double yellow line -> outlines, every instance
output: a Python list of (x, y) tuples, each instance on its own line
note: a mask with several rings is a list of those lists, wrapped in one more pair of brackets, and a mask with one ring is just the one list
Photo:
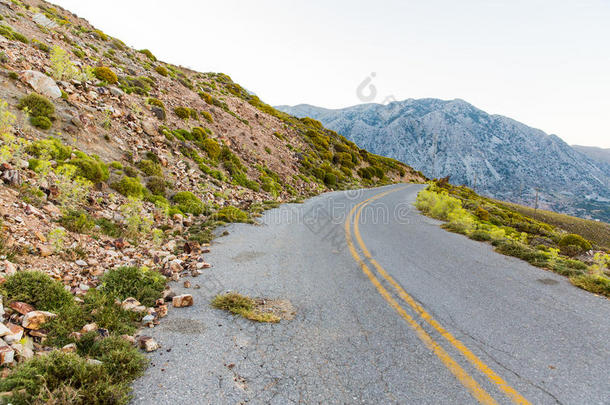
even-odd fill
[(398, 295), (410, 308), (453, 346), (462, 355), (516, 404), (531, 404), (484, 363), (462, 343), (436, 321), (397, 283), (371, 255), (363, 241), (359, 229), (360, 218), (363, 208), (370, 203), (394, 192), (403, 190), (409, 186), (380, 193), (361, 202), (351, 209), (345, 223), (345, 232), (348, 247), (352, 255), (364, 273), (382, 296), (414, 330), (419, 339), (431, 350), (460, 382), (465, 387), (470, 391), (471, 395), (483, 404), (497, 404), (494, 398), (488, 393), (426, 332), (414, 318), (409, 315), (401, 305), (381, 283), (369, 266), (364, 262), (357, 249), (352, 238), (351, 224), (353, 216), (354, 227), (353, 233), (363, 255), (373, 267), (377, 270), (378, 274), (390, 284)]

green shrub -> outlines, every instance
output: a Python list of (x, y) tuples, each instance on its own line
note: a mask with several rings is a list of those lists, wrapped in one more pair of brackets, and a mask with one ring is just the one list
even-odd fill
[(100, 80), (109, 84), (115, 84), (118, 82), (118, 78), (116, 74), (109, 68), (104, 66), (100, 66), (95, 68), (93, 72), (95, 76), (98, 80)]
[(205, 204), (196, 196), (192, 192), (186, 191), (182, 191), (175, 194), (172, 198), (173, 201), (177, 206), (183, 213), (190, 213), (196, 216), (206, 213), (208, 210)]
[(43, 130), (47, 130), (52, 127), (52, 123), (50, 119), (46, 117), (42, 116), (34, 116), (30, 117), (30, 123), (35, 127), (39, 128)]
[(26, 152), (38, 158), (47, 158), (59, 161), (63, 161), (71, 157), (72, 149), (70, 146), (63, 145), (59, 139), (50, 136), (49, 138), (32, 142), (26, 149)]
[(163, 66), (157, 66), (155, 69), (156, 72), (162, 76), (167, 77), (169, 73), (167, 69)]
[(570, 246), (575, 246), (579, 248), (581, 252), (590, 250), (592, 247), (591, 243), (589, 242), (581, 236), (577, 234), (568, 234), (559, 239), (558, 245), (563, 248)]
[(475, 231), (469, 234), (469, 238), (478, 241), (488, 241), (492, 240), (492, 238), (489, 232), (482, 230), (475, 230)]
[(174, 109), (174, 113), (180, 118), (183, 119), (187, 119), (191, 117), (191, 111), (189, 108), (185, 107), (177, 107)]
[(55, 351), (47, 355), (36, 357), (20, 365), (4, 379), (0, 381), (0, 390), (4, 392), (13, 391), (9, 401), (13, 405), (40, 404), (44, 403), (82, 405), (91, 404), (128, 404), (130, 388), (127, 380), (113, 379), (106, 368), (102, 365), (88, 364), (85, 359), (75, 354), (65, 353)]
[(45, 117), (49, 119), (54, 119), (55, 107), (53, 103), (45, 97), (36, 93), (30, 93), (30, 94), (20, 99), (20, 102), (17, 107), (21, 110), (27, 108), (29, 115), (33, 117)]
[(208, 138), (203, 141), (203, 147), (205, 151), (211, 159), (216, 160), (220, 157), (221, 149), (220, 144), (215, 140), (211, 138)]
[(573, 285), (588, 291), (608, 297), (610, 297), (610, 279), (604, 276), (598, 275), (592, 275), (587, 274), (571, 277), (570, 280)]
[(73, 232), (85, 234), (90, 233), (93, 228), (95, 227), (95, 223), (87, 213), (83, 211), (73, 210), (69, 210), (60, 218), (59, 222), (62, 226), (68, 230)]
[(213, 118), (211, 114), (210, 113), (206, 111), (202, 111), (201, 113), (205, 120), (211, 123), (213, 122)]
[(337, 177), (334, 173), (326, 172), (323, 180), (327, 187), (335, 187), (337, 183)]
[(145, 55), (149, 60), (153, 61), (153, 62), (157, 60), (157, 58), (153, 55), (151, 51), (147, 49), (146, 49), (139, 50), (140, 53)]
[(206, 131), (203, 128), (199, 127), (194, 127), (191, 132), (192, 136), (193, 137), (195, 141), (202, 142), (206, 139), (207, 135)]
[(248, 214), (236, 207), (232, 206), (227, 206), (222, 208), (215, 213), (209, 217), (212, 219), (230, 223), (237, 222), (248, 222)]
[(162, 177), (156, 176), (152, 176), (154, 177), (149, 178), (147, 182), (147, 187), (151, 192), (152, 194), (157, 195), (163, 195), (165, 194), (166, 186), (166, 182), (164, 178)]
[(120, 162), (116, 161), (112, 161), (109, 166), (117, 170), (123, 170), (123, 166)]
[(165, 107), (164, 103), (160, 100), (156, 98), (148, 98), (147, 101), (148, 104), (151, 105), (159, 107), (163, 109), (165, 109)]
[(149, 176), (153, 176), (162, 177), (163, 175), (162, 169), (160, 165), (156, 163), (151, 160), (145, 159), (137, 163), (138, 168), (144, 173)]
[(160, 297), (166, 283), (165, 278), (158, 272), (144, 268), (126, 266), (110, 270), (104, 274), (101, 280), (101, 286), (100, 290), (111, 297), (123, 300), (129, 297), (135, 298), (146, 306), (153, 306), (156, 300)]
[(123, 195), (127, 197), (131, 197), (142, 198), (144, 192), (144, 188), (140, 182), (137, 178), (133, 177), (124, 176), (120, 181), (113, 184), (112, 187), (117, 191)]
[(88, 157), (85, 154), (85, 157), (81, 157), (70, 161), (68, 163), (75, 166), (79, 169), (76, 174), (81, 177), (85, 178), (95, 183), (99, 183), (108, 180), (109, 176), (109, 171), (107, 166), (102, 162), (98, 160)]
[(0, 287), (2, 295), (6, 297), (8, 301), (22, 301), (34, 306), (38, 310), (50, 311), (53, 312), (74, 304), (75, 302), (71, 293), (65, 290), (62, 283), (54, 280), (44, 273), (37, 271), (22, 271), (7, 277), (6, 280)]

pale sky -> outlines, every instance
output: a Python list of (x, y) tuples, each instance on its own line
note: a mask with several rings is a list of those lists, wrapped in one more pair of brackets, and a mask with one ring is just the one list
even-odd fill
[(107, 0), (103, 1), (55, 0), (54, 2), (86, 19), (107, 33), (138, 49), (148, 48), (161, 60), (203, 71), (224, 72), (270, 105), (306, 103), (328, 108), (341, 108), (361, 103), (356, 88), (372, 73), (377, 94), (373, 101), (381, 103), (390, 95), (396, 99), (419, 98), (463, 99), (490, 113), (504, 115), (561, 137), (570, 143), (610, 148), (610, 0), (562, 0), (443, 0), (409, 1), (312, 0), (299, 2), (287, 0), (217, 0), (213, 1), (177, 0)]

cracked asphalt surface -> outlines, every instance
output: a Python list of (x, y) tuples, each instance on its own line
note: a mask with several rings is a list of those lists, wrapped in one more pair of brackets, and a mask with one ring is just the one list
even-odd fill
[[(182, 288), (182, 280), (172, 286), (177, 293), (193, 293), (195, 306), (172, 310), (158, 327), (144, 332), (154, 337), (163, 347), (150, 355), (151, 367), (134, 385), (134, 404), (234, 404), (243, 403), (266, 404), (310, 403), (338, 404), (379, 403), (456, 404), (477, 403), (468, 391), (377, 291), (347, 249), (344, 223), (351, 208), (367, 198), (405, 185), (366, 190), (329, 193), (300, 204), (288, 204), (266, 212), (258, 225), (233, 224), (226, 228), (230, 234), (217, 239), (205, 259), (214, 265), (200, 277), (189, 279), (201, 289)], [(492, 247), (440, 229), (439, 222), (420, 215), (411, 205), (422, 186), (412, 185), (372, 202), (362, 213), (359, 230), (372, 256), (427, 312), (527, 400), (536, 404), (610, 404), (610, 301), (573, 287), (567, 279), (494, 252)], [(256, 297), (289, 299), (297, 310), (296, 318), (276, 324), (258, 324), (209, 307), (213, 296), (230, 290)], [(436, 331), (405, 304), (410, 316), (500, 404), (512, 401), (472, 365)]]

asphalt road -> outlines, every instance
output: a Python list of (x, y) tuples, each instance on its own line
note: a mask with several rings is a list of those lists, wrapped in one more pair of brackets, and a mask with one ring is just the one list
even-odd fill
[[(398, 185), (369, 190), (329, 193), (300, 204), (289, 204), (265, 213), (259, 226), (236, 224), (228, 227), (230, 235), (217, 239), (206, 259), (214, 265), (207, 273), (190, 281), (201, 289), (186, 289), (176, 282), (175, 291), (194, 294), (194, 307), (173, 310), (159, 326), (149, 331), (163, 347), (150, 355), (152, 365), (134, 387), (134, 404), (287, 404), (291, 403), (334, 404), (467, 404), (471, 403), (610, 404), (610, 301), (573, 287), (567, 279), (494, 252), (492, 247), (440, 229), (439, 222), (422, 216), (411, 206), (421, 185)], [(257, 297), (289, 299), (297, 310), (296, 318), (276, 324), (257, 324), (209, 307), (214, 295), (231, 290)]]

